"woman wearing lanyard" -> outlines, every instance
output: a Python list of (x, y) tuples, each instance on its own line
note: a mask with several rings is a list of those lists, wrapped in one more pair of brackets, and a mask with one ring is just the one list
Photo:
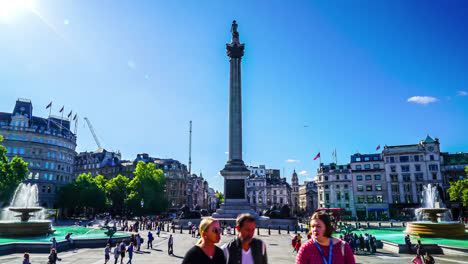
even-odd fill
[(353, 253), (348, 243), (332, 237), (333, 229), (330, 219), (328, 215), (320, 212), (321, 213), (316, 213), (311, 217), (310, 226), (310, 231), (313, 239), (308, 241), (301, 246), (296, 258), (296, 264), (308, 264), (312, 263), (335, 264), (355, 264), (355, 261)]

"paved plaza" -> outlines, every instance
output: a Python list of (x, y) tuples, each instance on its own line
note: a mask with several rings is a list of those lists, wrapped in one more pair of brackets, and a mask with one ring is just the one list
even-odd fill
[[(194, 238), (184, 230), (184, 234), (180, 234), (179, 231), (174, 234), (174, 256), (167, 255), (167, 239), (170, 233), (162, 232), (160, 238), (156, 237), (153, 243), (153, 249), (146, 249), (146, 244), (142, 247), (142, 251), (134, 254), (133, 263), (140, 264), (148, 263), (169, 264), (181, 263), (183, 257), (188, 249), (194, 245), (198, 239)], [(267, 235), (267, 230), (261, 230), (261, 235), (256, 237), (265, 241), (267, 245), (267, 249), (270, 263), (295, 263), (295, 253), (292, 252), (291, 241), (293, 234), (286, 234), (286, 232), (280, 235), (276, 234)], [(59, 257), (63, 260), (57, 263), (69, 264), (67, 263), (95, 264), (104, 263), (104, 244), (103, 248), (85, 249), (70, 250), (63, 252), (59, 252)], [(411, 263), (412, 255), (405, 254), (401, 255), (382, 251), (374, 255), (357, 255), (356, 258), (357, 263)], [(468, 256), (456, 256), (434, 255), (436, 263), (468, 263)], [(22, 254), (13, 254), (9, 255), (0, 256), (0, 264), (14, 264), (21, 263), (23, 258)], [(46, 264), (47, 260), (48, 254), (31, 254), (31, 263), (36, 264)], [(221, 240), (218, 246), (222, 245), (235, 236), (231, 235), (223, 235)], [(114, 258), (111, 256), (110, 264), (114, 263)], [(127, 255), (124, 263), (128, 262), (128, 253)], [(147, 234), (144, 231), (139, 234)]]

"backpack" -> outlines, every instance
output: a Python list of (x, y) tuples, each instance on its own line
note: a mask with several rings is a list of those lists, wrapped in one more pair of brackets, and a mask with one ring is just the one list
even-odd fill
[(295, 247), (297, 243), (297, 236), (295, 236), (292, 240), (292, 246)]
[(120, 250), (121, 252), (125, 252), (125, 244), (122, 243), (120, 246)]

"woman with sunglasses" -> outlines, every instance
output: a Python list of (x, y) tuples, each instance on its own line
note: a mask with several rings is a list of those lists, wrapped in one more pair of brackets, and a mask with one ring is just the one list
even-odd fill
[(199, 226), (199, 230), (201, 237), (197, 244), (190, 249), (186, 254), (182, 263), (183, 264), (225, 264), (226, 262), (223, 251), (218, 247), (214, 245), (220, 241), (220, 226), (218, 221), (212, 218), (204, 218), (201, 222)]

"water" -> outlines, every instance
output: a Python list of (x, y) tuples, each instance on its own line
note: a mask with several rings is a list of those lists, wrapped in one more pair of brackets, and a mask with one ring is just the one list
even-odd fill
[[(438, 189), (437, 186), (432, 186), (432, 184), (427, 184), (429, 185), (423, 186), (422, 196), (423, 198), (423, 204), (422, 208), (428, 208), (433, 209), (446, 208), (445, 204), (443, 202), (440, 198), (440, 194)], [(448, 222), (452, 221), (452, 215), (450, 210), (447, 210), (447, 212), (441, 213), (440, 212), (438, 221), (441, 222)], [(420, 210), (421, 208), (415, 210), (415, 214), (417, 219), (417, 221), (423, 221), (424, 213)]]
[[(58, 242), (65, 240), (65, 236), (69, 233), (73, 233), (72, 236), (73, 239), (87, 239), (108, 238), (108, 236), (104, 233), (108, 231), (105, 229), (100, 229), (90, 228), (79, 226), (66, 226), (62, 227), (53, 227), (57, 231), (51, 236), (47, 236), (47, 235), (36, 237), (9, 238), (0, 237), (0, 244), (10, 243), (17, 242), (39, 242), (50, 243), (50, 238), (55, 237)], [(121, 232), (116, 232), (113, 237), (129, 236), (129, 234)]]
[[(364, 236), (365, 233), (368, 233), (375, 237), (379, 240), (383, 240), (395, 243), (401, 244), (405, 244), (405, 235), (402, 228), (382, 228), (380, 229), (369, 229), (361, 231), (357, 230), (352, 231), (352, 233), (357, 235), (361, 234)], [(459, 239), (435, 238), (427, 238), (421, 237), (411, 236), (411, 240), (414, 245), (419, 238), (423, 244), (438, 244), (451, 246), (468, 247), (468, 241), (467, 237), (462, 237)], [(340, 234), (344, 236), (344, 233), (338, 233), (333, 235), (338, 238)]]
[[(10, 203), (9, 207), (17, 207), (26, 208), (39, 207), (38, 198), (38, 189), (36, 184), (26, 183), (28, 184), (20, 183), (16, 190)], [(19, 218), (15, 216), (19, 214), (8, 210), (8, 208), (1, 212), (0, 219), (6, 221), (19, 220)], [(44, 220), (45, 218), (44, 210), (34, 213), (30, 220)]]

